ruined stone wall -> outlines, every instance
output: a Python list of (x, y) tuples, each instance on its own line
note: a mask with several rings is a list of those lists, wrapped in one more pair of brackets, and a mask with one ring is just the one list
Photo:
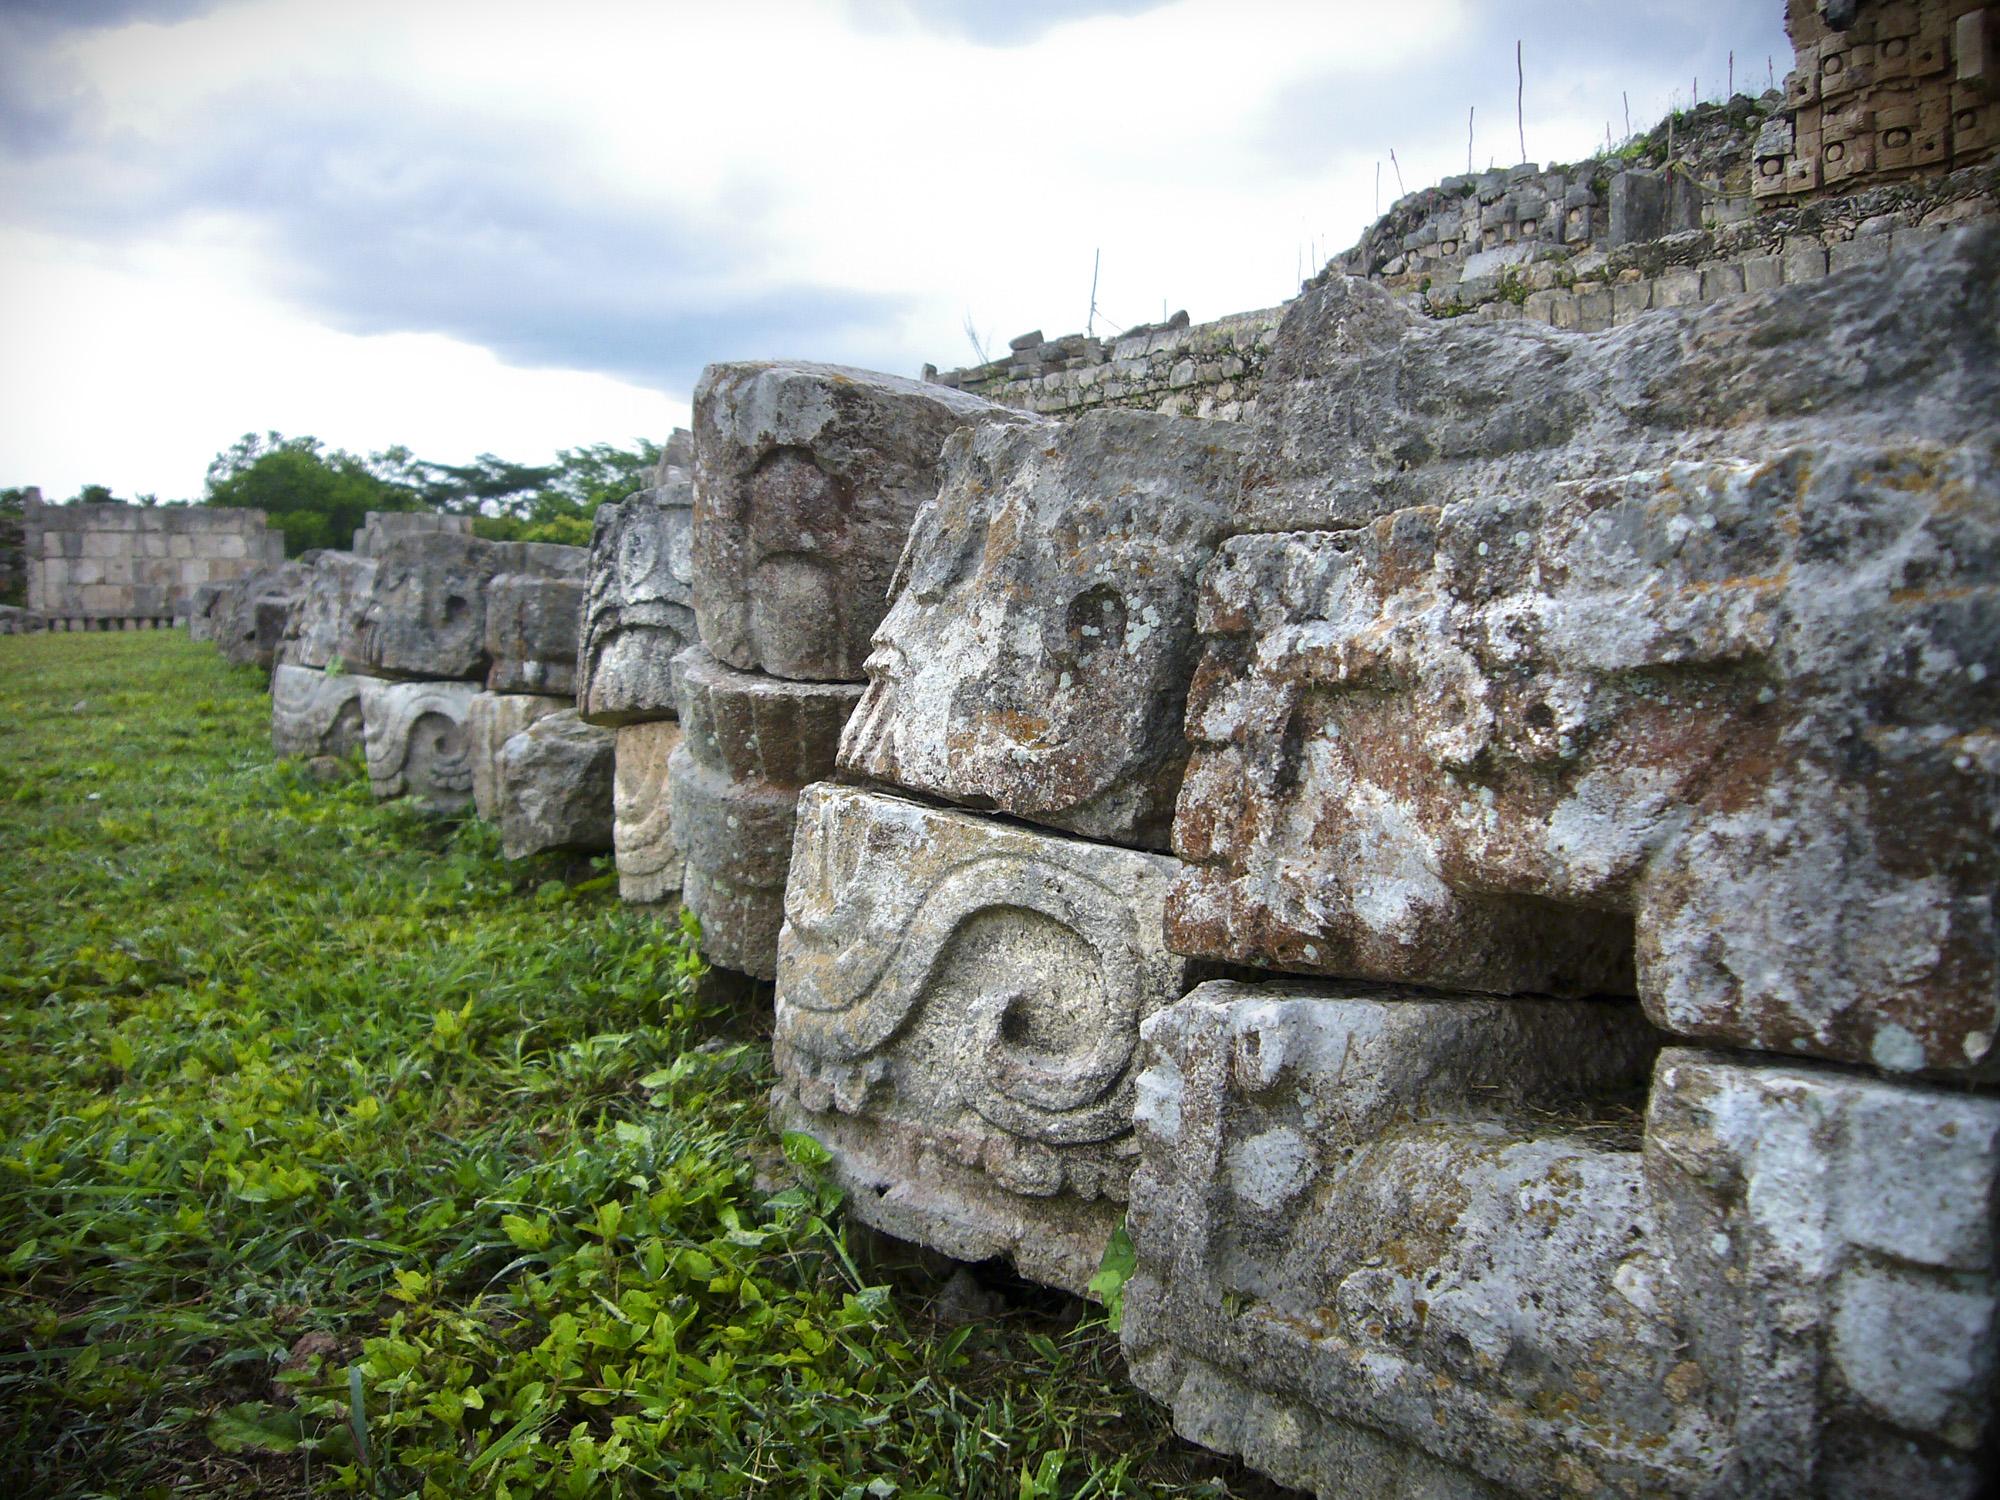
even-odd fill
[[(1573, 165), (1522, 165), (1459, 175), (1406, 195), (1306, 286), (1343, 274), (1371, 279), (1432, 318), (1526, 319), (1584, 332), (1619, 326), (1652, 309), (1693, 305), (1913, 253), (1924, 238), (1957, 224), (2000, 214), (2000, 165), (1991, 142), (1994, 80), (2000, 57), (2000, 9), (1951, 0), (1891, 5), (1864, 0), (1849, 31), (1832, 33), (1812, 3), (1794, 4), (1789, 25), (1804, 42), (1787, 90), (1681, 110), (1618, 149)], [(1282, 306), (1190, 326), (1185, 315), (1114, 338), (1020, 336), (1004, 360), (925, 377), (1039, 414), (1066, 417), (1107, 406), (1251, 421)], [(1801, 167), (1792, 143), (1827, 140), (1815, 113), (1838, 100), (1847, 168), (1822, 172)], [(1936, 125), (1937, 148), (1908, 153), (1904, 117), (1946, 108), (1957, 126)], [(1881, 55), (1911, 40), (1912, 75)], [(1853, 144), (1864, 124), (1891, 145)], [(1828, 65), (1839, 83), (1814, 82)], [(1910, 89), (1930, 103), (1898, 101)]]
[(149, 628), (187, 617), (195, 591), (205, 585), (229, 582), (283, 559), (283, 539), (258, 511), (199, 506), (141, 507), (115, 503), (60, 506), (30, 500), (24, 515), (29, 607), (43, 614), (55, 629)]
[(1754, 191), (1759, 200), (1800, 202), (1823, 192), (1850, 192), (1861, 186), (1910, 178), (1991, 160), (2000, 149), (2000, 8), (1975, 0), (1857, 0), (1829, 5), (1817, 0), (1789, 0), (1785, 20), (1796, 62), (1786, 80), (1784, 104), (1757, 139)]
[(924, 378), (1040, 415), (1065, 416), (1104, 406), (1148, 410), (1169, 414), (1239, 420), (1254, 414), (1263, 363), (1284, 310), (1279, 307), (1233, 315), (1204, 325), (1191, 325), (1184, 311), (1160, 325), (1146, 325), (1098, 339), (1076, 334), (1048, 341), (1038, 332), (1015, 338), (1009, 358), (980, 366), (941, 373), (927, 366)]

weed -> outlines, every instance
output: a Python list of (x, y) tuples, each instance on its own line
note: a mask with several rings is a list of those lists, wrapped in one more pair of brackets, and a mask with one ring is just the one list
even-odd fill
[(1174, 1443), (1159, 1412), (1130, 1390), (1105, 1321), (1065, 1302), (952, 1328), (931, 1320), (922, 1291), (860, 1269), (814, 1142), (784, 1142), (797, 1181), (758, 1185), (779, 1154), (764, 1121), (769, 1064), (735, 1021), (696, 1002), (699, 965), (681, 927), (618, 906), (603, 860), (504, 862), (487, 827), (371, 801), (358, 771), (329, 789), (271, 758), (262, 680), (171, 633), (0, 638), (0, 1385), (0, 1457), (27, 1494), (486, 1495), (1087, 1496), (1264, 1493), (1259, 1481)]

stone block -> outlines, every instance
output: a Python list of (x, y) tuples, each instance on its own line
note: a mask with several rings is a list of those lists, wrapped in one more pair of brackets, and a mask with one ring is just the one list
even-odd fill
[(363, 744), (363, 711), (361, 701), (361, 679), (345, 674), (329, 674), (320, 670), (281, 664), (274, 667), (271, 683), (273, 751), (279, 756), (314, 762), (343, 760)]
[(497, 825), (501, 823), (504, 801), (500, 775), (500, 755), (507, 742), (538, 719), (572, 706), (568, 699), (552, 696), (486, 691), (475, 694), (466, 713), (466, 732), (474, 809), (483, 820)]
[(870, 682), (841, 747), (841, 767), (853, 774), (1110, 841), (1165, 849), (1186, 748), (1181, 721), (1193, 660), (1196, 575), (1224, 533), (1240, 480), (1241, 430), (1220, 422), (1107, 409), (1055, 428), (988, 425), (959, 431), (945, 443), (943, 488), (918, 514), (899, 577), (901, 586), (867, 663)]
[(884, 1231), (967, 1261), (1008, 1254), (1025, 1276), (1079, 1292), (1094, 1273), (1123, 1208), (1132, 1160), (1133, 1061), (1142, 1020), (1186, 992), (1190, 968), (1162, 947), (1160, 910), (1174, 864), (1163, 856), (1084, 843), (861, 789), (821, 783), (803, 792), (778, 970), (774, 1050), (781, 1080), (773, 1100), (783, 1125), (810, 1133), (831, 1151), (850, 1214)]
[(1170, 1404), (1182, 1433), (1320, 1496), (1718, 1496), (1979, 1495), (1994, 1411), (1994, 1221), (2000, 1101), (1772, 1061), (1673, 1049), (1658, 1056), (1643, 1126), (1619, 1093), (1646, 1049), (1608, 1005), (1479, 1001), (1211, 983), (1145, 1023), (1136, 1115), (1141, 1152), (1127, 1220), (1139, 1266), (1126, 1288), (1123, 1337), (1134, 1382)]
[(364, 525), (355, 532), (352, 541), (353, 554), (362, 557), (375, 557), (392, 541), (405, 537), (436, 534), (447, 534), (470, 538), (473, 533), (473, 517), (465, 515), (450, 515), (432, 512), (370, 512), (365, 513)]
[(428, 810), (443, 812), (460, 810), (472, 801), (472, 767), (466, 723), (472, 701), (480, 692), (477, 684), (462, 682), (399, 682), (366, 677), (360, 682), (365, 755), (372, 791), (378, 800), (408, 795)]
[(370, 590), (375, 562), (348, 552), (321, 552), (311, 562), (297, 606), (289, 616), (277, 660), (293, 665), (321, 669), (344, 659), (345, 643), (351, 638), (360, 609)]
[(1746, 280), (1743, 266), (1735, 262), (1703, 266), (1700, 271), (1700, 296), (1702, 301), (1711, 302), (1742, 294), (1746, 289)]
[(889, 606), (890, 584), (916, 510), (938, 492), (940, 448), (953, 430), (969, 423), (1026, 423), (1036, 419), (950, 388), (835, 366), (786, 363), (714, 364), (704, 371), (694, 396), (695, 498), (692, 541), (696, 615), (702, 642), (723, 664), (796, 680), (859, 680), (871, 635)]
[(484, 681), (488, 670), (486, 610), (488, 589), (497, 577), (509, 573), (551, 577), (582, 577), (584, 549), (532, 544), (492, 542), (447, 531), (421, 531), (392, 538), (377, 549), (362, 574), (366, 587), (341, 652), (350, 668), (385, 677)]
[(1829, 275), (1866, 267), (1878, 267), (1889, 261), (1890, 236), (1884, 234), (1871, 234), (1833, 243), (1827, 247)]
[(1782, 277), (1786, 284), (1810, 281), (1823, 277), (1827, 272), (1828, 257), (1825, 246), (1816, 241), (1809, 240), (1787, 244), (1782, 256)]
[(1614, 327), (1630, 323), (1653, 306), (1654, 283), (1645, 279), (1633, 282), (1614, 284), (1611, 288)]
[[(219, 587), (219, 595), (213, 607), (213, 639), (226, 659), (236, 664), (270, 667), (276, 662), (293, 611), (300, 607), (308, 582), (312, 564), (302, 561), (282, 562), (250, 571)], [(154, 613), (148, 598), (154, 591), (136, 590), (133, 602), (139, 613)]]
[(1578, 290), (1578, 331), (1585, 333), (1603, 332), (1612, 326), (1614, 307), (1611, 291), (1605, 287), (1585, 287)]
[(498, 759), (498, 796), (504, 856), (516, 860), (547, 851), (599, 852), (613, 848), (613, 781), (615, 737), (611, 730), (583, 722), (572, 707), (538, 717), (504, 743)]
[(683, 736), (678, 723), (661, 720), (620, 726), (616, 731), (613, 838), (620, 898), (627, 903), (649, 905), (677, 897), (682, 889), (685, 860), (673, 833), (671, 797), (669, 791), (669, 763)]
[(777, 946), (800, 787), (832, 774), (842, 727), (862, 692), (858, 684), (793, 682), (727, 668), (700, 646), (684, 651), (674, 664), (676, 699), (684, 739), (671, 753), (668, 771), (673, 837), (685, 860), (682, 903), (701, 920), (703, 953), (715, 964), (766, 980), (775, 978)]
[(1170, 940), (1181, 952), (1300, 971), (1508, 991), (1628, 991), (1623, 924), (1636, 923), (1636, 987), (1657, 1024), (1681, 1034), (1892, 1069), (1995, 1076), (2000, 989), (1992, 895), (2000, 867), (1990, 832), (2000, 815), (2000, 571), (2000, 478), (1990, 445), (1798, 446), (1765, 461), (1693, 463), (1401, 512), (1357, 531), (1241, 537), (1226, 543), (1205, 580), (1200, 627), (1211, 639), (1189, 700), (1190, 761), (1175, 826), (1175, 851), (1191, 863), (1169, 907)]
[(696, 642), (691, 545), (692, 486), (684, 471), (663, 467), (662, 483), (596, 511), (581, 617), (577, 684), (578, 708), (589, 722), (613, 726), (674, 715), (672, 661), (682, 650)]
[(1263, 376), (1237, 527), (1244, 532), (1353, 527), (1404, 507), (1447, 504), (1498, 486), (1514, 490), (1660, 466), (1676, 458), (1762, 457), (1783, 444), (1835, 435), (1846, 441), (1967, 441), (1990, 435), (2000, 400), (2000, 221), (1957, 230), (1908, 259), (1782, 289), (1747, 305), (1655, 311), (1609, 338), (1583, 339), (1528, 321), (1480, 327), (1463, 318), (1435, 321), (1409, 313), (1381, 288), (1353, 279), (1331, 279), (1293, 301)]
[[(204, 583), (191, 592), (187, 608), (189, 639), (196, 642), (213, 642), (216, 638), (220, 623), (220, 610), (224, 597), (223, 585)], [(49, 578), (51, 584), (59, 587), (67, 582), (65, 575)], [(60, 564), (50, 563), (44, 567), (51, 570)]]
[(1742, 263), (1746, 291), (1757, 292), (1774, 290), (1784, 283), (1784, 262), (1782, 256), (1769, 255), (1749, 258)]
[(1665, 308), (1696, 306), (1705, 301), (1701, 273), (1693, 267), (1671, 267), (1654, 280), (1654, 306)]
[(486, 652), (490, 662), (486, 682), (489, 691), (500, 693), (534, 693), (575, 699), (579, 620), (586, 588), (581, 578), (502, 574), (493, 579), (486, 593)]

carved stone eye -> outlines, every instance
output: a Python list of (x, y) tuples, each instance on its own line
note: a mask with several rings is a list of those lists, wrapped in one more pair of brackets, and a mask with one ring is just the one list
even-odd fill
[(1128, 613), (1124, 600), (1117, 590), (1106, 584), (1099, 584), (1078, 594), (1071, 601), (1066, 612), (1065, 625), (1071, 659), (1080, 660), (1106, 649), (1119, 652), (1124, 646)]

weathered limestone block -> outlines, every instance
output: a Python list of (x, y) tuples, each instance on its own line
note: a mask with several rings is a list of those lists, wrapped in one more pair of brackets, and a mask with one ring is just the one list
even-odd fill
[(486, 682), (489, 692), (557, 695), (573, 701), (575, 695), (579, 616), (585, 592), (581, 578), (504, 574), (494, 578), (486, 593), (486, 652), (490, 662)]
[(296, 560), (282, 562), (257, 570), (222, 586), (211, 606), (212, 627), (210, 636), (226, 659), (237, 665), (274, 666), (291, 616), (300, 604), (318, 555), (310, 552)]
[(1127, 1221), (1139, 1263), (1125, 1290), (1124, 1342), (1134, 1381), (1170, 1405), (1181, 1433), (1325, 1497), (1666, 1496), (1978, 1495), (1993, 1418), (2000, 1101), (1814, 1067), (1685, 1050), (1660, 1053), (1640, 1138), (1609, 1104), (1644, 1067), (1649, 1043), (1627, 1008), (1603, 1002), (1499, 1001), (1212, 982), (1147, 1022), (1136, 1110), (1141, 1156)]
[(202, 584), (193, 590), (189, 600), (187, 617), (189, 637), (193, 642), (214, 642), (220, 622), (220, 609), (225, 591), (224, 584)]
[(473, 696), (466, 714), (466, 732), (472, 780), (473, 806), (483, 820), (498, 825), (502, 817), (503, 802), (499, 755), (509, 740), (541, 717), (572, 707), (568, 699), (552, 696), (486, 691)]
[(611, 731), (583, 722), (570, 707), (537, 718), (505, 742), (498, 760), (498, 795), (504, 855), (511, 860), (550, 850), (593, 852), (610, 850), (613, 842), (612, 782), (615, 738)]
[(466, 724), (472, 701), (480, 693), (477, 684), (460, 682), (399, 682), (366, 677), (360, 682), (365, 756), (372, 790), (378, 801), (408, 795), (431, 811), (456, 811), (472, 800), (472, 764)]
[(703, 952), (713, 963), (763, 979), (774, 979), (799, 788), (832, 773), (842, 727), (860, 694), (860, 685), (789, 682), (727, 668), (698, 645), (680, 654), (674, 668), (682, 741), (671, 753), (668, 769), (673, 838), (685, 860), (683, 903), (701, 922)]
[(1194, 623), (1198, 572), (1223, 535), (1236, 492), (1243, 431), (1229, 424), (1110, 409), (1068, 423), (961, 428), (944, 445), (942, 490), (918, 514), (899, 578), (900, 588), (867, 660), (870, 684), (842, 745), (841, 768), (874, 779), (1114, 842), (1165, 849), (1187, 748), (1181, 725), (1196, 646)]
[(273, 750), (278, 756), (315, 762), (341, 760), (363, 744), (363, 719), (360, 678), (280, 663), (274, 669), (271, 684)]
[(800, 680), (859, 680), (871, 635), (888, 607), (890, 584), (917, 508), (938, 493), (940, 448), (953, 430), (969, 423), (1019, 423), (1034, 419), (947, 387), (836, 366), (763, 362), (711, 365), (704, 371), (694, 396), (695, 498), (692, 539), (696, 613), (702, 642), (722, 663)]
[(338, 660), (347, 668), (355, 665), (345, 657), (359, 613), (372, 585), (374, 561), (347, 552), (319, 552), (309, 567), (298, 603), (288, 616), (277, 654), (278, 662), (322, 670)]
[(487, 594), (495, 578), (508, 573), (550, 577), (580, 577), (584, 561), (583, 549), (531, 543), (500, 543), (448, 532), (420, 532), (393, 538), (377, 550), (366, 578), (365, 597), (349, 621), (351, 629), (343, 654), (351, 668), (386, 677), (483, 680), (487, 674)]
[(610, 726), (674, 716), (672, 659), (696, 641), (690, 535), (692, 487), (685, 471), (662, 461), (658, 485), (596, 511), (582, 610), (576, 684), (579, 710), (588, 721)]
[(418, 511), (406, 512), (370, 512), (365, 513), (364, 525), (353, 533), (352, 550), (357, 556), (370, 557), (377, 555), (392, 541), (411, 536), (444, 533), (468, 537), (472, 536), (473, 520), (471, 516)]
[(1122, 1212), (1133, 1159), (1133, 1063), (1141, 1021), (1187, 991), (1191, 967), (1161, 944), (1161, 908), (1174, 863), (1164, 856), (1076, 841), (852, 787), (819, 783), (802, 793), (778, 968), (774, 1047), (781, 1080), (773, 1100), (782, 1123), (815, 1136), (832, 1153), (850, 1213), (883, 1230), (968, 1261), (1009, 1254), (1024, 1275), (1079, 1292), (1093, 1275)]
[(1605, 334), (1584, 336), (1525, 321), (1480, 325), (1468, 318), (1434, 321), (1399, 305), (1388, 291), (1363, 281), (1334, 278), (1298, 297), (1284, 320), (1263, 377), (1255, 444), (1246, 465), (1240, 529), (1260, 531), (1352, 527), (1395, 511), (1666, 465), (1670, 461), (1754, 455), (1830, 436), (1856, 442), (1988, 440), (2000, 416), (2000, 223), (1989, 222), (1947, 234), (1922, 252), (1881, 266), (1709, 306), (1653, 314)]
[(1990, 447), (1796, 448), (1767, 461), (1695, 464), (1397, 513), (1360, 530), (1240, 537), (1226, 544), (1206, 579), (1201, 622), (1210, 644), (1189, 703), (1189, 734), (1199, 745), (1180, 802), (1175, 848), (1190, 864), (1169, 905), (1170, 940), (1179, 951), (1287, 969), (1489, 989), (1579, 993), (1632, 986), (1623, 969), (1622, 913), (1637, 920), (1637, 987), (1653, 1020), (1676, 1033), (1881, 1067), (1993, 1075), (2000, 1006), (1993, 897), (2000, 868), (2000, 468)]
[(621, 900), (633, 904), (655, 904), (680, 895), (686, 859), (673, 833), (668, 762), (683, 738), (680, 726), (673, 721), (663, 720), (620, 726), (616, 731), (613, 839)]

